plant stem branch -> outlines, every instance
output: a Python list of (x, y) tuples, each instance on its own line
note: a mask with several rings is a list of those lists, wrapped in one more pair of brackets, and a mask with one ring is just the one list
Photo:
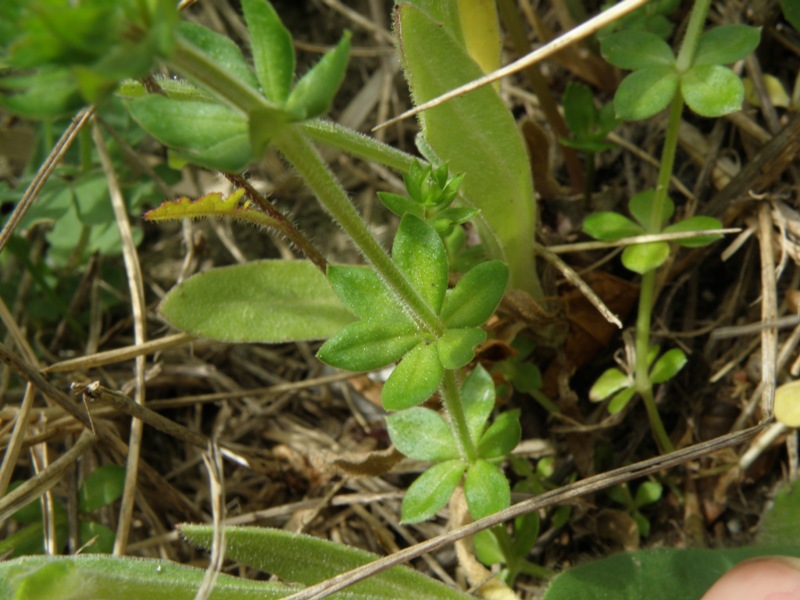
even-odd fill
[(711, 0), (695, 0), (682, 44), (677, 59), (676, 67), (680, 72), (684, 72), (693, 64), (701, 33), (711, 4)]
[(450, 426), (455, 436), (461, 458), (468, 464), (474, 463), (477, 458), (477, 452), (469, 434), (465, 415), (454, 371), (445, 369), (441, 390), (445, 409), (450, 419)]
[(413, 287), (375, 238), (337, 180), (316, 150), (303, 135), (301, 131), (293, 127), (287, 127), (278, 138), (274, 139), (274, 144), (284, 156), (297, 170), (325, 209), (350, 237), (358, 248), (398, 299), (410, 312), (422, 329), (438, 337), (444, 332), (444, 326), (440, 319), (428, 304)]

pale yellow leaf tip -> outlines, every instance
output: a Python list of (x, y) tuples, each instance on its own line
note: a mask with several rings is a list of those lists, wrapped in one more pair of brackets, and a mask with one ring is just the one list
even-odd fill
[(800, 380), (796, 380), (785, 384), (778, 387), (775, 394), (774, 413), (776, 419), (780, 422), (788, 427), (796, 428), (800, 426)]

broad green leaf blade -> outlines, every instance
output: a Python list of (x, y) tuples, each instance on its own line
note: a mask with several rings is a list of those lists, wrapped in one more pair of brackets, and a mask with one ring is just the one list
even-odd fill
[(654, 214), (655, 208), (655, 190), (646, 190), (636, 194), (630, 199), (628, 207), (631, 214), (641, 225), (644, 230), (653, 233), (658, 232), (672, 217), (675, 209), (673, 201), (667, 196), (662, 206), (661, 213), (657, 218)]
[(475, 355), (475, 347), (486, 339), (487, 335), (485, 331), (479, 328), (469, 328), (465, 329), (447, 329), (436, 343), (439, 359), (444, 368), (455, 370), (465, 366), (471, 362)]
[(143, 129), (164, 144), (178, 150), (189, 160), (199, 165), (228, 172), (238, 172), (245, 168), (251, 159), (251, 147), (249, 139), (249, 126), (246, 118), (232, 109), (217, 103), (185, 100), (175, 100), (159, 95), (152, 95), (127, 102), (130, 113)]
[(373, 269), (360, 266), (329, 265), (327, 270), (330, 283), (334, 290), (347, 308), (360, 319), (389, 321), (391, 320), (404, 321), (413, 324), (395, 297)]
[[(203, 581), (205, 570), (178, 564), (165, 560), (87, 554), (68, 557), (26, 557), (0, 563), (0, 597), (17, 600), (142, 600), (193, 600)], [(211, 600), (269, 600), (285, 597), (298, 589), (279, 583), (249, 580), (222, 573), (217, 577)]]
[(188, 333), (222, 341), (278, 343), (288, 341), (326, 339), (354, 320), (353, 316), (342, 304), (328, 284), (324, 275), (309, 261), (266, 260), (216, 269), (190, 277), (169, 292), (160, 306), (160, 311), (171, 325)]
[(675, 55), (669, 45), (662, 39), (656, 35), (648, 32), (634, 30), (621, 32), (603, 37), (601, 41), (601, 48), (603, 56), (612, 64), (620, 68), (630, 70), (637, 70), (652, 67), (670, 67), (676, 63)]
[(227, 36), (220, 34), (198, 24), (187, 21), (180, 21), (179, 30), (180, 35), (205, 53), (208, 57), (219, 65), (228, 73), (253, 88), (258, 89), (259, 83), (237, 44)]
[(282, 22), (269, 1), (265, 0), (242, 0), (242, 8), (249, 35), (256, 76), (268, 99), (278, 105), (282, 105), (288, 99), (295, 70), (295, 54), (291, 35)]
[(759, 44), (761, 29), (741, 24), (732, 24), (716, 27), (702, 34), (700, 38), (692, 66), (709, 65), (723, 65), (730, 64), (744, 58), (755, 50)]
[(616, 241), (623, 238), (636, 236), (644, 234), (642, 227), (629, 219), (618, 213), (607, 211), (589, 214), (584, 220), (583, 225), (583, 229), (586, 234), (596, 239), (603, 241)]
[(464, 382), (461, 388), (461, 398), (469, 433), (473, 442), (476, 446), (494, 406), (496, 392), (494, 382), (491, 376), (482, 365), (478, 364)]
[(410, 458), (421, 461), (440, 462), (458, 457), (458, 450), (451, 428), (440, 414), (432, 410), (421, 407), (414, 407), (390, 415), (386, 417), (389, 435), (392, 442), (399, 451)]
[(491, 316), (497, 307), (505, 291), (508, 281), (508, 269), (505, 264), (499, 261), (490, 261), (479, 264), (471, 269), (459, 280), (454, 288), (447, 291), (442, 307), (441, 316), (447, 327), (452, 328), (479, 327), (484, 324)]
[(595, 600), (674, 600), (678, 589), (680, 598), (700, 598), (718, 578), (736, 564), (749, 558), (783, 555), (800, 557), (800, 548), (796, 543), (780, 547), (754, 547), (731, 550), (686, 549), (661, 548), (630, 553), (620, 553), (564, 571), (554, 578), (544, 596), (544, 600), (573, 600), (577, 598), (591, 598)]
[(120, 497), (124, 489), (125, 473), (125, 468), (117, 465), (106, 465), (97, 468), (89, 474), (79, 490), (79, 508), (81, 512), (87, 513), (108, 505)]
[(416, 523), (433, 517), (449, 500), (453, 492), (461, 479), (466, 467), (460, 460), (454, 459), (434, 465), (421, 474), (408, 489), (402, 503), (401, 514), (403, 523)]
[(505, 456), (517, 446), (521, 438), (521, 428), (519, 420), (520, 410), (517, 409), (500, 413), (481, 438), (477, 448), (479, 456), (489, 459), (499, 458)]
[(349, 56), (350, 42), (350, 33), (346, 31), (342, 38), (335, 48), (327, 52), (298, 82), (287, 99), (286, 108), (300, 120), (308, 119), (320, 116), (328, 112), (333, 99), (343, 80)]
[(636, 392), (635, 388), (631, 387), (618, 392), (609, 402), (608, 409), (609, 414), (616, 414), (623, 410), (633, 398)]
[(354, 371), (366, 371), (384, 367), (399, 359), (421, 342), (420, 334), (414, 328), (403, 322), (389, 322), (359, 321), (348, 325), (324, 343), (316, 356), (325, 363), (342, 369)]
[(414, 287), (436, 313), (440, 312), (447, 287), (448, 264), (446, 250), (439, 236), (431, 225), (412, 215), (408, 214), (402, 218), (393, 243), (392, 258)]
[(419, 405), (429, 399), (435, 392), (439, 385), (444, 374), (444, 370), (439, 358), (436, 344), (423, 342), (418, 344), (405, 355), (386, 381), (381, 394), (381, 400), (385, 410), (399, 410)]
[[(506, 261), (509, 267), (511, 287), (526, 291), (537, 299), (542, 295), (536, 276), (532, 248), (535, 237), (535, 199), (526, 149), (513, 117), (496, 91), (489, 85), (478, 90), (423, 113), (420, 117), (425, 141), (441, 161), (448, 164), (451, 172), (465, 174), (461, 190), (469, 204), (482, 210), (476, 221), (483, 244), (492, 258)], [(419, 104), (482, 75), (482, 70), (470, 57), (459, 38), (460, 32), (442, 25), (442, 20), (414, 6), (400, 3), (397, 8), (396, 33), (405, 72), (415, 103)], [(452, 9), (453, 3), (430, 2), (431, 11)]]
[(652, 242), (650, 243), (638, 244), (626, 247), (622, 254), (621, 260), (624, 266), (630, 270), (640, 274), (646, 273), (659, 267), (665, 262), (669, 255), (669, 245), (665, 242)]
[(633, 384), (632, 379), (618, 368), (610, 368), (601, 374), (589, 391), (589, 399), (593, 402), (599, 402), (604, 400), (620, 390)]
[(497, 466), (483, 459), (479, 459), (468, 468), (464, 484), (464, 491), (470, 514), (475, 520), (488, 516), (506, 508), (510, 505), (510, 487), (507, 479)]
[[(288, 581), (311, 585), (378, 559), (378, 555), (349, 546), (302, 534), (264, 527), (226, 527), (226, 557)], [(357, 599), (380, 598), (385, 599), (423, 597), (464, 600), (470, 597), (414, 570), (403, 567), (394, 567), (348, 588)], [(210, 526), (182, 524), (179, 528), (181, 532), (191, 543), (204, 548), (211, 548), (212, 530)]]
[(674, 97), (677, 91), (680, 78), (674, 67), (664, 66), (662, 67), (650, 67), (633, 72), (622, 81), (615, 94), (614, 103), (617, 116), (622, 119), (635, 121), (649, 118), (664, 109)]
[[(756, 541), (758, 545), (792, 545), (797, 546), (797, 542), (800, 537), (800, 481), (788, 482), (780, 488), (773, 500), (773, 505), (764, 515)], [(786, 385), (794, 385), (794, 393), (797, 394), (800, 383), (796, 381)], [(798, 425), (789, 425), (794, 428)], [(784, 387), (780, 385), (779, 390)]]
[(674, 348), (663, 354), (656, 362), (651, 371), (650, 376), (652, 383), (658, 384), (667, 381), (673, 377), (684, 367), (688, 360), (683, 351), (678, 348)]
[(681, 76), (681, 91), (688, 107), (700, 116), (712, 118), (722, 116), (741, 109), (744, 96), (744, 86), (741, 80), (731, 69), (718, 65), (703, 65), (693, 67)]

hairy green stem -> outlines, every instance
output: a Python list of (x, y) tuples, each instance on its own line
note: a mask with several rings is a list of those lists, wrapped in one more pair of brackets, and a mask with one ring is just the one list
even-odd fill
[(454, 434), (461, 458), (468, 464), (473, 464), (477, 458), (477, 451), (471, 440), (468, 429), (462, 401), (456, 380), (454, 371), (445, 369), (444, 375), (441, 387), (442, 397), (445, 409), (450, 419), (450, 426)]
[(422, 328), (438, 338), (444, 331), (444, 326), (440, 318), (413, 287), (375, 238), (334, 175), (301, 131), (293, 127), (287, 127), (274, 142), (275, 146), (300, 174), (322, 205), (350, 237), (365, 257)]

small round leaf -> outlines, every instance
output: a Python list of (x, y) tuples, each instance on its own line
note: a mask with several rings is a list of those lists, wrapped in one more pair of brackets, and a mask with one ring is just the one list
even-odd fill
[(706, 65), (721, 65), (730, 64), (744, 58), (755, 50), (759, 43), (761, 29), (741, 24), (730, 24), (714, 28), (704, 33), (700, 38), (693, 62), (693, 66)]
[(681, 92), (688, 106), (696, 113), (701, 116), (710, 118), (719, 117), (741, 109), (744, 96), (744, 86), (741, 80), (731, 69), (718, 65), (702, 65), (693, 67), (681, 76)]
[(618, 117), (627, 120), (640, 120), (648, 118), (656, 114), (666, 107), (673, 98), (678, 88), (679, 78), (677, 71), (671, 65), (661, 67), (650, 67), (633, 72), (622, 81), (615, 94), (614, 105)]
[(615, 241), (627, 237), (631, 237), (644, 234), (644, 232), (640, 226), (622, 215), (614, 212), (605, 211), (590, 214), (584, 220), (583, 229), (586, 234), (596, 239), (603, 241)]
[(640, 274), (644, 274), (657, 268), (665, 262), (669, 255), (669, 245), (665, 242), (650, 242), (652, 243), (638, 244), (626, 247), (621, 256), (623, 265), (630, 270)]
[(603, 37), (601, 43), (602, 54), (610, 63), (622, 69), (635, 70), (660, 66), (672, 66), (676, 60), (674, 53), (668, 44), (655, 34), (643, 31), (633, 30), (616, 33)]
[[(669, 226), (662, 231), (665, 233), (704, 231), (723, 228), (721, 222), (717, 219), (705, 216), (696, 216), (679, 222)], [(694, 237), (676, 240), (674, 242), (679, 245), (686, 247), (699, 247), (708, 245), (722, 238), (722, 235), (699, 235)]]

